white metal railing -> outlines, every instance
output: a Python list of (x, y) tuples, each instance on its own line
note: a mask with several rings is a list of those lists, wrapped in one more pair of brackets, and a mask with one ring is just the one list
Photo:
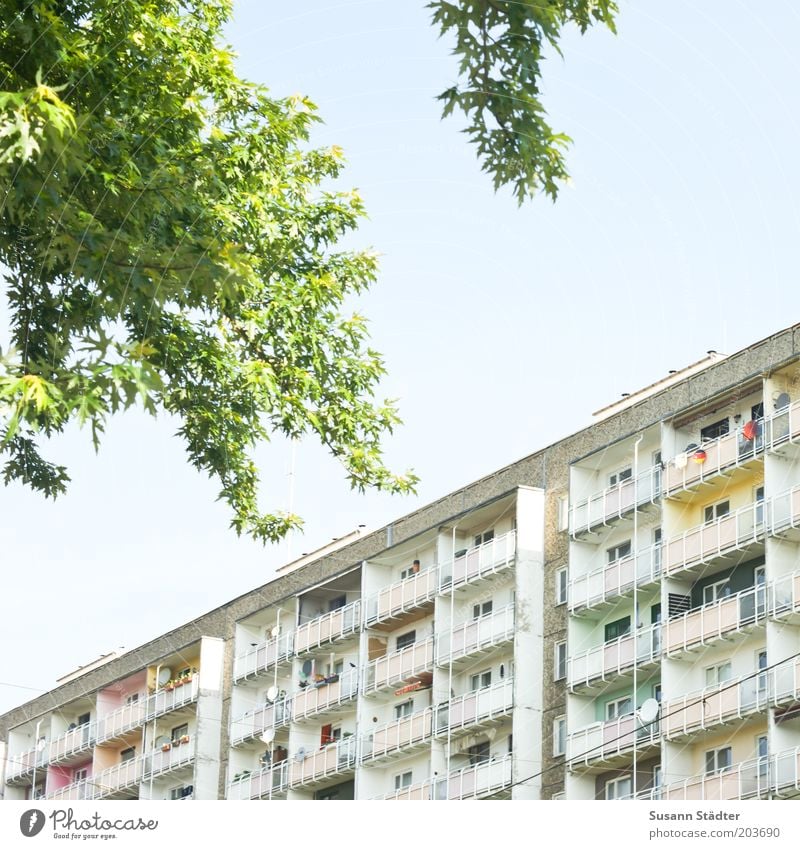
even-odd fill
[(96, 720), (96, 742), (100, 742), (114, 738), (142, 725), (146, 721), (148, 709), (147, 698), (123, 706), (101, 717)]
[(516, 531), (510, 531), (480, 545), (467, 549), (452, 560), (444, 563), (439, 567), (440, 579), (440, 587), (443, 592), (498, 572), (513, 565), (516, 552)]
[(665, 623), (664, 648), (668, 654), (704, 645), (709, 642), (740, 631), (758, 623), (764, 619), (767, 613), (767, 586), (757, 585), (730, 596), (704, 605), (675, 617), (669, 618)]
[(661, 625), (659, 623), (638, 629), (636, 635), (628, 634), (585, 651), (568, 656), (567, 663), (567, 678), (569, 686), (573, 688), (588, 684), (593, 681), (609, 679), (632, 669), (634, 665), (642, 665), (653, 662), (661, 656)]
[(662, 550), (660, 543), (646, 548), (632, 555), (614, 561), (587, 573), (570, 579), (568, 586), (568, 603), (570, 611), (597, 606), (609, 600), (617, 601), (620, 596), (632, 590), (635, 584), (640, 586), (657, 581), (661, 573)]
[(93, 788), (92, 798), (103, 798), (133, 787), (141, 782), (144, 774), (145, 759), (142, 755), (117, 764), (93, 775), (91, 781)]
[(362, 761), (372, 760), (409, 749), (417, 745), (425, 743), (430, 740), (432, 733), (432, 725), (433, 709), (429, 707), (423, 710), (385, 724), (376, 728), (368, 735), (362, 738), (360, 757)]
[(439, 635), (437, 639), (437, 664), (442, 665), (485, 649), (514, 639), (515, 611), (513, 603), (476, 619), (466, 621)]
[(579, 761), (586, 764), (618, 755), (632, 749), (635, 741), (639, 746), (650, 746), (659, 740), (659, 725), (657, 721), (642, 723), (637, 714), (631, 713), (611, 720), (593, 723), (568, 735), (566, 756), (569, 763), (574, 766)]
[(714, 685), (669, 701), (664, 708), (663, 728), (665, 736), (669, 738), (708, 728), (764, 710), (769, 702), (771, 673), (764, 672), (757, 676), (747, 675), (740, 678)]
[(681, 570), (704, 563), (721, 556), (746, 547), (762, 538), (765, 532), (765, 502), (757, 501), (713, 521), (692, 527), (680, 535), (669, 539), (664, 545), (663, 567), (666, 574), (673, 574)]
[(335, 677), (334, 681), (329, 677), (327, 681), (314, 682), (310, 681), (305, 688), (300, 689), (293, 695), (292, 719), (297, 720), (325, 711), (352, 700), (358, 695), (358, 669), (350, 669)]
[(161, 775), (192, 764), (195, 758), (195, 741), (193, 737), (188, 741), (177, 745), (173, 742), (168, 750), (153, 750), (146, 757), (144, 768), (144, 778)]
[(800, 701), (800, 658), (795, 658), (774, 667), (770, 673), (769, 699), (776, 706)]
[(776, 579), (770, 583), (769, 596), (770, 614), (777, 617), (800, 611), (800, 570)]
[(234, 680), (238, 681), (244, 678), (255, 676), (268, 670), (275, 664), (291, 658), (294, 652), (294, 632), (290, 632), (262, 642), (237, 656), (234, 661)]
[(478, 799), (510, 789), (512, 782), (512, 755), (509, 754), (450, 772), (446, 777), (428, 779), (376, 798), (384, 800), (406, 801), (435, 800)]
[(432, 671), (434, 663), (434, 639), (432, 636), (418, 641), (402, 649), (374, 659), (366, 664), (364, 678), (364, 692), (368, 693), (390, 687), (411, 679), (426, 671)]
[(447, 702), (436, 707), (436, 733), (441, 734), (450, 731), (470, 728), (479, 723), (507, 715), (513, 708), (513, 678), (510, 677), (497, 684), (452, 698)]
[(228, 787), (227, 800), (247, 800), (268, 798), (284, 794), (288, 788), (289, 761), (285, 760), (279, 763), (265, 767), (257, 771), (243, 776), (239, 780), (231, 781)]
[(437, 594), (439, 582), (438, 570), (434, 567), (411, 575), (382, 589), (367, 599), (365, 606), (366, 622), (370, 624), (395, 617), (407, 611), (412, 610), (429, 601)]
[(608, 524), (621, 518), (632, 510), (649, 502), (654, 503), (661, 495), (661, 482), (662, 470), (659, 463), (640, 473), (636, 478), (630, 478), (579, 501), (570, 507), (569, 531), (571, 535), (575, 536), (597, 526)]
[(41, 751), (37, 751), (36, 746), (15, 755), (9, 754), (7, 758), (5, 781), (10, 782), (20, 778), (33, 770), (35, 766), (38, 769), (46, 767), (48, 761), (47, 744)]
[(361, 601), (357, 600), (342, 607), (319, 616), (305, 623), (298, 625), (294, 637), (294, 651), (298, 654), (312, 650), (320, 646), (361, 630)]
[(771, 784), (775, 793), (779, 795), (791, 794), (796, 795), (800, 789), (800, 747), (777, 753), (770, 759), (771, 775)]
[(749, 462), (764, 451), (764, 419), (758, 419), (743, 424), (725, 435), (703, 442), (694, 449), (680, 453), (666, 464), (665, 475), (665, 487), (668, 494), (681, 489), (685, 489), (719, 474), (723, 471)]
[(93, 720), (70, 729), (53, 739), (49, 745), (49, 762), (59, 762), (79, 753), (87, 751), (94, 746), (97, 736), (97, 721)]
[(770, 532), (775, 535), (784, 534), (788, 531), (800, 528), (800, 487), (794, 487), (787, 491), (772, 497), (770, 501)]
[(674, 801), (679, 800), (733, 800), (760, 797), (769, 792), (774, 782), (771, 776), (770, 759), (766, 756), (741, 762), (737, 765), (723, 770), (691, 776), (682, 781), (668, 783), (655, 791), (651, 791), (651, 798)]
[(356, 763), (356, 753), (357, 749), (355, 737), (348, 737), (331, 743), (313, 752), (305, 752), (301, 749), (296, 752), (291, 762), (289, 773), (289, 785), (293, 787), (322, 779), (329, 776), (354, 771)]
[(787, 442), (800, 442), (800, 401), (796, 401), (776, 411), (766, 419), (764, 440), (769, 449), (773, 449)]
[(146, 701), (146, 721), (150, 721), (158, 717), (185, 706), (197, 700), (199, 692), (199, 674), (194, 674), (190, 681), (176, 686), (171, 690), (163, 687), (148, 697)]
[(43, 798), (47, 800), (84, 800), (94, 798), (94, 793), (93, 778), (87, 778), (64, 786), (57, 789), (46, 794)]
[(231, 724), (231, 744), (236, 745), (251, 738), (260, 736), (269, 729), (275, 729), (285, 726), (290, 722), (292, 713), (292, 699), (285, 697), (277, 700), (273, 703), (265, 703), (233, 720)]

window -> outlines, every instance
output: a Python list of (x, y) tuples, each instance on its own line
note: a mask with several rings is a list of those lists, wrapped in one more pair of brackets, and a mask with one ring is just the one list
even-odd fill
[(704, 509), (704, 522), (707, 524), (715, 521), (729, 514), (730, 510), (730, 504), (729, 499), (715, 504), (706, 506)]
[(189, 732), (188, 724), (183, 724), (173, 728), (171, 732), (171, 738), (173, 742), (174, 742), (184, 736), (188, 736)]
[(490, 749), (490, 743), (488, 740), (472, 746), (467, 749), (470, 760), (470, 765), (475, 765), (488, 762), (491, 758)]
[(730, 660), (711, 667), (705, 669), (705, 679), (707, 687), (719, 685), (732, 680), (732, 666)]
[(133, 760), (135, 757), (135, 747), (130, 747), (120, 751), (120, 762), (122, 763)]
[(346, 606), (347, 600), (346, 595), (341, 595), (334, 598), (329, 601), (328, 609), (330, 613), (331, 612)]
[(632, 478), (632, 468), (628, 466), (609, 475), (609, 486), (612, 487), (623, 483), (623, 482)]
[(396, 639), (396, 650), (399, 651), (413, 644), (416, 640), (416, 631), (413, 630), (400, 635)]
[(554, 680), (560, 680), (566, 678), (567, 654), (567, 646), (566, 641), (562, 641), (555, 644), (554, 653)]
[(706, 774), (713, 774), (723, 772), (729, 770), (732, 765), (732, 750), (730, 746), (714, 749), (706, 752), (705, 758), (706, 764)]
[(662, 768), (660, 764), (653, 767), (652, 781), (652, 785), (654, 789), (659, 789), (662, 785)]
[(651, 624), (655, 625), (662, 621), (662, 613), (661, 602), (651, 605), (650, 614)]
[(758, 760), (758, 766), (759, 778), (763, 779), (767, 776), (768, 766), (768, 739), (766, 735), (761, 735), (756, 738), (756, 752)]
[(139, 700), (139, 693), (131, 693), (126, 698), (126, 705), (131, 705), (137, 703)]
[(78, 727), (89, 724), (90, 720), (90, 713), (85, 713), (77, 717), (76, 724)]
[(631, 548), (631, 540), (627, 540), (607, 549), (607, 562), (612, 563), (623, 558), (630, 556), (632, 548)]
[(558, 531), (564, 531), (568, 529), (569, 515), (569, 504), (568, 497), (564, 495), (558, 498)]
[(72, 778), (73, 778), (73, 782), (87, 781), (88, 777), (88, 767), (82, 767), (74, 770)]
[(729, 433), (729, 420), (727, 417), (723, 419), (708, 425), (700, 430), (701, 443), (702, 442), (714, 440)]
[(653, 697), (660, 705), (662, 698), (662, 687), (661, 682), (657, 684), (653, 685), (652, 691)]
[(605, 625), (605, 642), (607, 643), (618, 639), (630, 633), (631, 627), (631, 617), (627, 616), (617, 620), (610, 622)]
[(703, 605), (717, 602), (731, 595), (730, 581), (727, 577), (726, 579), (707, 585), (703, 589)]
[(633, 711), (632, 700), (630, 696), (626, 696), (606, 703), (606, 720), (609, 721), (631, 714)]
[(395, 790), (399, 790), (411, 786), (413, 778), (413, 774), (411, 770), (404, 773), (396, 775), (394, 780)]
[(491, 686), (491, 681), (492, 675), (491, 670), (485, 670), (485, 671), (471, 676), (470, 682), (472, 691), (476, 691)]
[(768, 676), (766, 672), (761, 672), (761, 670), (765, 670), (767, 666), (767, 653), (765, 649), (759, 650), (756, 654), (756, 667), (760, 672), (756, 679), (757, 683), (757, 695), (759, 699), (763, 699), (767, 697), (768, 691)]
[(193, 785), (181, 785), (181, 786), (170, 788), (170, 800), (180, 800), (185, 799), (191, 796), (193, 792)]
[(631, 776), (625, 776), (607, 781), (605, 785), (605, 800), (616, 800), (626, 798), (632, 794), (632, 780)]
[(566, 717), (563, 715), (555, 718), (553, 725), (553, 756), (559, 756), (564, 755), (566, 750)]
[(494, 529), (491, 529), (481, 534), (477, 534), (474, 538), (474, 546), (477, 547), (481, 545), (491, 541), (494, 537)]
[(414, 703), (413, 699), (395, 705), (395, 719), (401, 719), (411, 715), (413, 711)]
[(417, 559), (415, 559), (410, 567), (402, 570), (400, 574), (400, 579), (403, 580), (412, 576), (419, 573), (421, 568), (420, 561)]
[(488, 615), (492, 612), (493, 604), (493, 600), (489, 600), (482, 603), (479, 603), (473, 606), (473, 619), (478, 619), (484, 616)]
[(568, 570), (566, 566), (556, 571), (556, 604), (559, 605), (567, 602), (568, 581)]

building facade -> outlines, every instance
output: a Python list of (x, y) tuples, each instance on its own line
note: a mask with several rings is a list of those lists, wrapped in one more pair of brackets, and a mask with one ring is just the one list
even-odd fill
[(729, 357), (713, 355), (598, 413), (591, 426), (375, 531), (281, 569), (273, 581), (133, 651), (63, 680), (58, 688), (0, 717), (0, 761), (4, 799), (474, 799), (724, 799), (800, 797), (800, 326), (795, 326)]

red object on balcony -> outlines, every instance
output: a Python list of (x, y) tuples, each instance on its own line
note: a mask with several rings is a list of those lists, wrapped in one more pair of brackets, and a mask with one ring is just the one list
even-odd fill
[(692, 458), (696, 463), (701, 464), (705, 462), (707, 458), (707, 455), (705, 451), (700, 448), (693, 453)]
[(758, 428), (756, 420), (750, 420), (743, 426), (742, 433), (743, 436), (746, 440), (751, 441), (755, 439), (758, 432)]
[(333, 728), (332, 724), (322, 725), (320, 745), (324, 746), (334, 741), (333, 732), (332, 734)]

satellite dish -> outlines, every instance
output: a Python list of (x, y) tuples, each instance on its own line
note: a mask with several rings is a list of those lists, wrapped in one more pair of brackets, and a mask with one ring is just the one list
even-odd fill
[(309, 659), (303, 662), (301, 669), (302, 673), (306, 678), (312, 674), (313, 666), (312, 660)]
[(782, 392), (778, 396), (775, 402), (775, 406), (776, 410), (779, 410), (789, 406), (790, 402), (790, 398), (788, 393)]
[(278, 694), (278, 688), (273, 685), (267, 690), (266, 697), (269, 702), (275, 702)]
[(304, 747), (300, 747), (297, 751), (295, 757), (297, 761), (304, 761), (306, 755), (306, 751)]
[(37, 752), (42, 752), (46, 746), (47, 742), (45, 738), (41, 737), (37, 742), (36, 747)]
[(260, 740), (264, 743), (268, 745), (274, 741), (276, 732), (274, 728), (270, 728), (265, 731), (263, 735), (261, 735)]
[(277, 625), (272, 628), (270, 632), (272, 637), (275, 638), (279, 637), (280, 631), (280, 626)]
[(172, 677), (172, 670), (166, 667), (162, 667), (159, 671), (157, 680), (159, 685), (163, 685), (167, 683)]
[(656, 720), (658, 716), (660, 708), (659, 702), (655, 698), (646, 699), (639, 709), (639, 718), (642, 723), (650, 723)]
[(155, 741), (155, 747), (159, 748), (171, 743), (171, 738), (162, 734), (161, 736), (157, 737)]

